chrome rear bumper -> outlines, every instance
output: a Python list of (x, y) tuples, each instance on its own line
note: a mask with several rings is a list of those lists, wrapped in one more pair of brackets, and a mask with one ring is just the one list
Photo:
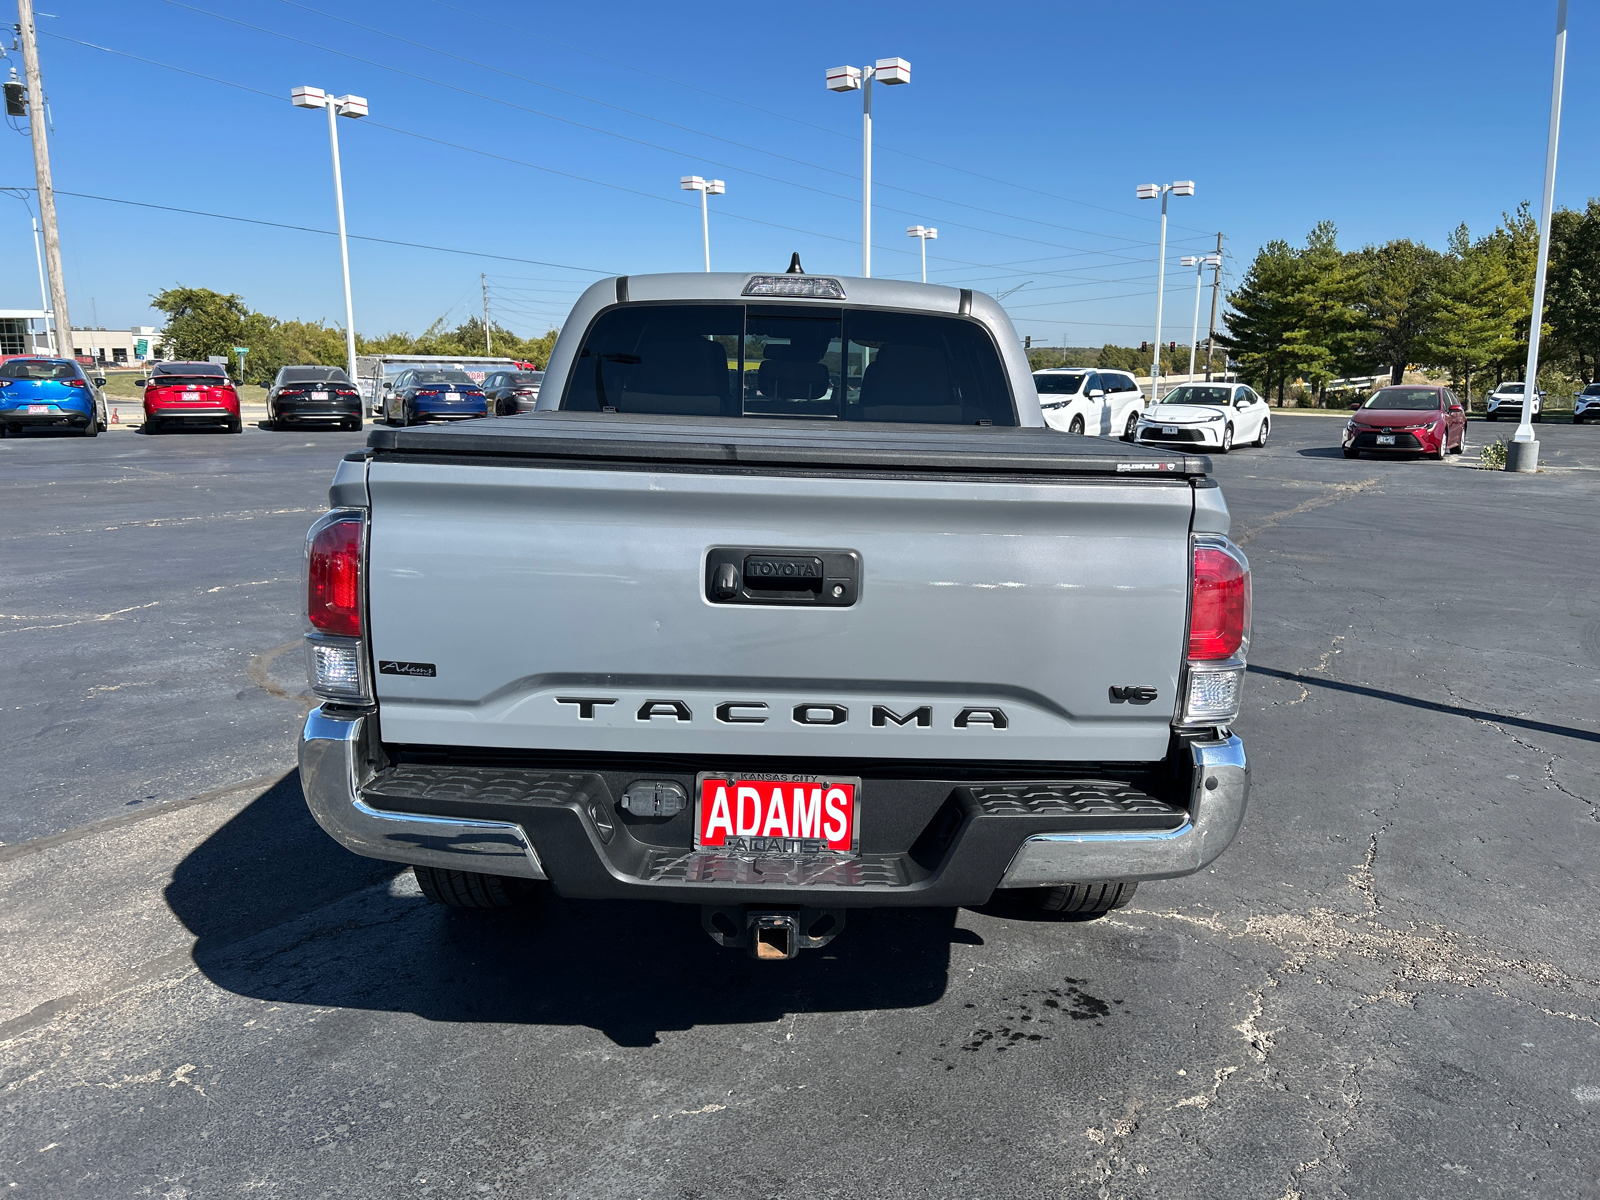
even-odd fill
[[(365, 715), (328, 715), (319, 707), (308, 715), (299, 750), (301, 785), (310, 811), (326, 833), (355, 853), (390, 861), (538, 880), (549, 878), (522, 826), (506, 821), (445, 817), (375, 808), (362, 798), (361, 788), (371, 777)], [(1209, 865), (1229, 846), (1241, 827), (1248, 799), (1249, 771), (1241, 740), (1231, 735), (1215, 741), (1190, 743), (1191, 773), (1189, 816), (1177, 829), (1035, 834), (1021, 843), (998, 884), (1002, 888), (1031, 888), (1079, 882), (1152, 880), (1190, 875)]]
[(1135, 881), (1180, 877), (1197, 872), (1219, 857), (1238, 833), (1247, 807), (1250, 773), (1241, 740), (1231, 735), (1220, 741), (1191, 743), (1192, 776), (1190, 818), (1176, 830), (1043, 834), (1026, 839), (1002, 877), (1001, 888), (1026, 888), (1094, 881)]
[(536, 852), (518, 825), (495, 821), (454, 819), (374, 809), (363, 801), (359, 790), (368, 769), (362, 745), (367, 717), (328, 716), (319, 707), (310, 712), (299, 744), (300, 784), (312, 815), (329, 835), (356, 854), (396, 862), (539, 880), (547, 878)]

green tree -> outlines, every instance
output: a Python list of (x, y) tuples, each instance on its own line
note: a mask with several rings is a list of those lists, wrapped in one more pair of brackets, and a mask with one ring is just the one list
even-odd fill
[(181, 360), (200, 361), (215, 355), (231, 355), (233, 345), (244, 343), (239, 340), (250, 312), (237, 294), (221, 294), (205, 288), (172, 287), (152, 296), (151, 306), (167, 315), (167, 322), (160, 336), (169, 357)]
[(1363, 270), (1363, 284), (1357, 307), (1361, 314), (1365, 349), (1370, 357), (1390, 369), (1391, 383), (1400, 384), (1406, 366), (1428, 359), (1438, 313), (1438, 284), (1441, 276), (1441, 254), (1409, 239), (1395, 239), (1379, 247), (1368, 246), (1359, 253), (1359, 263)]
[(1600, 200), (1590, 199), (1582, 213), (1563, 209), (1552, 214), (1550, 261), (1547, 270), (1547, 293), (1546, 312), (1556, 355), (1567, 360), (1586, 384), (1600, 378)]
[(1226, 331), (1216, 339), (1240, 365), (1244, 377), (1266, 395), (1276, 383), (1281, 404), (1286, 377), (1304, 354), (1289, 336), (1303, 325), (1299, 318), (1297, 294), (1300, 290), (1300, 272), (1294, 251), (1285, 240), (1274, 239), (1259, 250), (1239, 288), (1227, 296), (1229, 308), (1224, 319)]

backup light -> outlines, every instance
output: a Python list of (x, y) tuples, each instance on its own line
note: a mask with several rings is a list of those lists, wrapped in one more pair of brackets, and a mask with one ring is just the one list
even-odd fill
[(319, 695), (332, 699), (363, 700), (369, 699), (363, 668), (362, 643), (357, 639), (307, 638), (308, 673), (312, 690)]
[(1219, 670), (1190, 669), (1188, 687), (1184, 708), (1184, 723), (1192, 725), (1230, 721), (1237, 717), (1240, 703), (1240, 685), (1243, 672), (1242, 666)]
[(781, 275), (752, 275), (741, 293), (745, 296), (778, 296), (844, 300), (847, 296), (840, 281), (832, 278), (785, 274)]

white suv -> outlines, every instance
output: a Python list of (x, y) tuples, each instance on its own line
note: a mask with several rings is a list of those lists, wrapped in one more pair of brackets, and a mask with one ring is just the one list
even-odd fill
[[(1487, 420), (1496, 421), (1502, 416), (1520, 421), (1524, 396), (1524, 382), (1506, 382), (1496, 387), (1487, 398)], [(1535, 391), (1531, 422), (1541, 422), (1543, 391)]]
[(1055, 368), (1038, 371), (1033, 374), (1045, 422), (1049, 427), (1065, 432), (1119, 437), (1131, 441), (1144, 407), (1144, 397), (1133, 377), (1126, 372), (1091, 368)]

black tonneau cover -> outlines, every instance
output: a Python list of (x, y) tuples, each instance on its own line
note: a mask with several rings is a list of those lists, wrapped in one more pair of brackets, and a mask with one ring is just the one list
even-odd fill
[(697, 466), (892, 471), (919, 473), (995, 473), (1114, 476), (1121, 478), (1198, 478), (1210, 472), (1210, 458), (1039, 428), (922, 426), (876, 423), (637, 415), (556, 411), (544, 411), (438, 427), (374, 428), (367, 442), (375, 458), (491, 458), (642, 465), (656, 462), (690, 468)]

